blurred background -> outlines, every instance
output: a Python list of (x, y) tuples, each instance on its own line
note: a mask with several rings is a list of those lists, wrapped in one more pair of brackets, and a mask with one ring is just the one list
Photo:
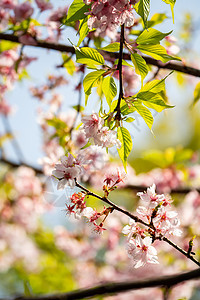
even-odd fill
[[(128, 265), (126, 253), (119, 233), (128, 220), (115, 214), (107, 225), (108, 231), (102, 238), (91, 232), (91, 228), (85, 222), (66, 217), (65, 206), (66, 198), (70, 196), (75, 190), (57, 191), (55, 181), (50, 177), (37, 177), (31, 169), (20, 169), (13, 171), (6, 164), (1, 164), (1, 180), (0, 193), (3, 203), (5, 198), (11, 202), (18, 198), (19, 205), (14, 206), (14, 212), (9, 210), (12, 205), (1, 211), (1, 220), (10, 220), (10, 213), (13, 221), (8, 221), (8, 227), (1, 227), (0, 240), (0, 291), (0, 297), (22, 294), (31, 295), (37, 293), (63, 292), (112, 279), (119, 280), (141, 276), (144, 271), (140, 271), (135, 275), (133, 270)], [(138, 183), (147, 185), (161, 175), (152, 173), (148, 175), (143, 174), (155, 170), (173, 170), (180, 172), (186, 183), (190, 183), (187, 166), (199, 163), (200, 133), (200, 118), (199, 103), (191, 107), (194, 97), (194, 90), (200, 79), (195, 77), (175, 72), (166, 80), (166, 99), (174, 108), (159, 113), (153, 112), (154, 120), (153, 135), (140, 116), (134, 115), (135, 122), (129, 126), (133, 140), (133, 148), (129, 161), (130, 166), (134, 169), (134, 176), (139, 175)], [(44, 157), (43, 144), (44, 140), (39, 113), (47, 105), (36, 99), (30, 91), (31, 87), (44, 85), (49, 75), (62, 76), (69, 82), (57, 88), (56, 92), (63, 98), (62, 111), (66, 113), (74, 106), (78, 104), (79, 92), (75, 89), (80, 80), (80, 74), (69, 75), (65, 68), (57, 68), (63, 61), (61, 53), (55, 51), (26, 46), (23, 51), (30, 57), (38, 57), (27, 68), (23, 79), (15, 83), (13, 89), (6, 94), (6, 98), (13, 108), (13, 112), (9, 119), (9, 125), (23, 154), (24, 162), (37, 168), (41, 168), (40, 159)], [(173, 44), (177, 53), (187, 65), (200, 69), (200, 54), (199, 50), (200, 38), (200, 4), (198, 0), (186, 1), (178, 1), (174, 7), (175, 23), (172, 22), (170, 7), (160, 0), (153, 0), (151, 4), (150, 18), (156, 13), (163, 13), (167, 16), (163, 23), (154, 27), (164, 32), (173, 31)], [(112, 201), (132, 210), (136, 207), (136, 196), (134, 191), (124, 189), (112, 194)], [(168, 253), (165, 257), (162, 252), (170, 249), (162, 247), (161, 252), (161, 258), (168, 267), (167, 272), (175, 271), (190, 267), (186, 262), (181, 263), (178, 256)], [(13, 162), (21, 163), (9, 138), (3, 145), (3, 151), (7, 158)], [(68, 38), (76, 45), (78, 39), (73, 28), (68, 27), (64, 30), (60, 43), (69, 44)], [(52, 2), (54, 10), (64, 6), (69, 6), (72, 1), (57, 0)], [(98, 98), (93, 91), (93, 98), (89, 100), (87, 112), (94, 111)], [(158, 274), (163, 271), (161, 265), (155, 268), (147, 267), (147, 274)], [(8, 129), (2, 117), (0, 123), (0, 132), (3, 136)], [(44, 23), (51, 12), (47, 11), (40, 15), (39, 22)], [(159, 299), (161, 291), (156, 289), (148, 299)], [(177, 205), (182, 201), (189, 201), (183, 196), (174, 195)], [(157, 75), (158, 79), (168, 75), (168, 71), (159, 70)], [(89, 199), (91, 206), (101, 208), (100, 204), (95, 199)], [(191, 296), (193, 287), (188, 284), (185, 288), (185, 294)], [(175, 299), (180, 290), (171, 293), (171, 299)], [(198, 173), (195, 186), (199, 187), (199, 171), (194, 171)], [(38, 13), (35, 3), (33, 2), (35, 19)], [(129, 293), (125, 299), (133, 299), (133, 294)], [(27, 186), (26, 192), (20, 190), (22, 186)], [(168, 47), (168, 41), (164, 40), (163, 44)], [(24, 215), (19, 214), (23, 207)], [(196, 228), (190, 229), (193, 235)], [(153, 68), (152, 75), (158, 70)], [(174, 184), (175, 176), (170, 179)], [(84, 95), (81, 103), (84, 107)], [(166, 180), (166, 187), (170, 183)]]

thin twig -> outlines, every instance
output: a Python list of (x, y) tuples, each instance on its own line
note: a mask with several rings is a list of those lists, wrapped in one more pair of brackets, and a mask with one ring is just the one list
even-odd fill
[[(106, 197), (102, 197), (92, 192), (81, 185), (75, 180), (75, 185), (84, 191), (85, 191), (87, 195), (90, 195), (108, 204), (113, 208), (118, 211), (128, 216), (136, 222), (143, 224), (145, 226), (146, 226), (152, 230), (155, 235), (156, 232), (154, 225), (153, 226), (152, 222), (148, 223), (145, 222), (136, 216), (118, 206), (112, 202), (107, 198)], [(158, 240), (167, 242), (170, 245), (189, 259), (195, 263), (196, 265), (200, 266), (200, 262), (196, 260), (193, 256), (189, 254), (177, 245), (163, 235), (159, 235), (158, 237), (155, 236), (153, 240), (158, 239)]]
[(4, 115), (3, 117), (2, 115), (2, 119), (3, 123), (6, 133), (9, 133), (12, 137), (11, 141), (13, 148), (14, 151), (20, 163), (21, 162), (25, 161), (25, 159), (23, 153), (19, 144), (13, 132), (10, 124), (9, 119), (8, 117)]

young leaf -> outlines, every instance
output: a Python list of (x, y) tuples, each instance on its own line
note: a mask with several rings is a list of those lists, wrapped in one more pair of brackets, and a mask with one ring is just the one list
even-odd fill
[(73, 75), (75, 71), (76, 68), (75, 65), (74, 61), (71, 59), (71, 57), (66, 54), (62, 54), (62, 56), (64, 63), (63, 65), (65, 69), (66, 69), (69, 74), (69, 75)]
[(113, 78), (109, 76), (107, 76), (107, 77), (103, 79), (102, 88), (104, 94), (106, 98), (106, 100), (109, 106), (110, 106), (112, 101), (115, 97), (117, 94), (117, 88), (115, 82)]
[(174, 106), (167, 105), (164, 101), (162, 97), (159, 93), (147, 92), (141, 92), (137, 94), (137, 99), (142, 100), (144, 105), (157, 111), (160, 112), (165, 109), (168, 108), (173, 108)]
[(167, 52), (165, 48), (159, 44), (155, 44), (157, 45), (141, 45), (137, 46), (137, 49), (141, 51), (141, 52), (165, 63), (171, 60), (179, 60), (181, 59), (177, 57), (173, 57), (167, 54)]
[(198, 101), (200, 100), (200, 82), (198, 82), (195, 88), (194, 93), (193, 105), (195, 105), (197, 102)]
[(139, 36), (136, 40), (137, 44), (143, 45), (150, 44), (159, 44), (160, 41), (165, 37), (172, 33), (172, 31), (171, 31), (167, 33), (163, 33), (153, 28), (148, 28), (148, 30), (144, 30)]
[(136, 12), (141, 16), (144, 23), (145, 28), (147, 28), (147, 20), (149, 15), (150, 9), (150, 0), (140, 0), (135, 6)]
[(110, 52), (119, 52), (120, 47), (120, 43), (118, 42), (114, 42), (116, 43), (112, 43), (102, 48), (99, 49), (102, 50)]
[(65, 23), (66, 24), (70, 23), (71, 22), (81, 20), (87, 17), (84, 13), (89, 11), (89, 6), (85, 5), (83, 1), (81, 0), (74, 0), (70, 7), (69, 8), (67, 15), (67, 19)]
[(176, 2), (176, 0), (161, 0), (167, 4), (170, 4), (172, 14), (173, 22), (174, 24), (174, 6)]
[(131, 55), (131, 59), (135, 67), (135, 71), (139, 76), (140, 74), (142, 81), (142, 85), (143, 83), (143, 81), (145, 77), (146, 77), (148, 73), (148, 69), (147, 65), (145, 61), (139, 54), (135, 53), (134, 53), (132, 54)]
[(100, 78), (105, 71), (103, 70), (99, 70), (97, 71), (91, 72), (85, 76), (84, 81), (83, 79), (83, 84), (84, 90), (86, 97), (86, 103), (88, 98), (88, 97), (91, 93), (91, 90), (96, 81)]
[(89, 65), (89, 66), (93, 67), (96, 65), (103, 65), (105, 62), (103, 56), (95, 49), (87, 47), (84, 47), (80, 48), (76, 47), (75, 49), (76, 57), (76, 62), (83, 64)]
[(162, 13), (155, 13), (148, 22), (148, 27), (147, 25), (148, 29), (150, 27), (152, 27), (163, 22), (167, 17), (166, 14)]
[(89, 31), (88, 24), (87, 26), (88, 17), (82, 20), (80, 20), (79, 31), (79, 36), (80, 34), (79, 40), (77, 46), (78, 48), (82, 42), (87, 35), (88, 35)]
[(117, 136), (119, 140), (121, 143), (121, 147), (122, 148), (118, 149), (119, 158), (120, 157), (123, 163), (125, 171), (126, 171), (127, 161), (127, 159), (132, 149), (132, 147), (133, 145), (131, 136), (129, 132), (126, 128), (122, 127), (118, 127)]
[(148, 127), (151, 129), (153, 124), (153, 117), (150, 111), (145, 107), (138, 101), (134, 101), (134, 106), (137, 111), (141, 116), (144, 120)]

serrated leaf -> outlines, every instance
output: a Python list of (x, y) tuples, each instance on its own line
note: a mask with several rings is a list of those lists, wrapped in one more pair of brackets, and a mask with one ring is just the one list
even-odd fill
[(117, 94), (117, 87), (113, 78), (109, 76), (107, 76), (107, 77), (103, 79), (102, 88), (104, 94), (106, 98), (106, 100), (109, 106), (109, 108), (111, 104), (113, 99), (114, 99)]
[(102, 50), (110, 52), (119, 52), (120, 47), (120, 43), (118, 42), (114, 42), (116, 43), (112, 43), (102, 48), (99, 49)]
[[(133, 68), (133, 65), (130, 64), (126, 61), (122, 59), (122, 65), (127, 66)], [(114, 63), (114, 65), (118, 65), (118, 63), (119, 59), (116, 59)]]
[(106, 72), (102, 70), (98, 70), (98, 71), (91, 72), (85, 76), (84, 81), (83, 79), (83, 84), (84, 90), (86, 97), (86, 103), (88, 98), (88, 97), (91, 93), (91, 90), (93, 86), (96, 82), (102, 75), (102, 74)]
[(85, 64), (89, 66), (93, 67), (97, 65), (103, 65), (105, 62), (103, 56), (95, 49), (87, 47), (83, 47), (81, 48), (75, 47), (76, 58), (76, 62), (83, 64)]
[(153, 124), (153, 117), (150, 111), (138, 101), (134, 101), (134, 103), (133, 104), (138, 113), (139, 113), (144, 120), (148, 127), (151, 129)]
[(167, 54), (167, 52), (165, 48), (159, 44), (155, 44), (157, 45), (138, 45), (137, 48), (139, 50), (143, 53), (152, 57), (165, 63), (171, 60), (176, 60), (180, 61), (180, 58), (171, 56)]
[[(127, 101), (122, 100), (120, 106), (121, 113), (124, 117), (125, 116), (132, 113), (136, 111), (136, 110), (133, 105), (130, 104), (129, 106), (126, 102)], [(112, 112), (115, 108), (117, 104), (117, 100), (114, 100), (111, 104), (110, 111)]]
[(149, 28), (161, 23), (167, 18), (166, 14), (162, 13), (155, 13), (148, 22), (147, 25), (148, 25), (147, 27)]
[(81, 0), (74, 0), (72, 4), (70, 6), (68, 10), (67, 17), (67, 19), (65, 23), (67, 25), (68, 23), (76, 21), (81, 20), (87, 17), (84, 13), (89, 11), (89, 6), (85, 5), (83, 1)]
[(138, 99), (142, 100), (144, 105), (157, 111), (160, 112), (163, 110), (167, 108), (173, 108), (174, 106), (167, 105), (164, 101), (162, 97), (159, 93), (147, 92), (141, 92), (137, 94), (137, 99)]
[(193, 105), (195, 105), (200, 99), (200, 82), (198, 82), (195, 88), (194, 93)]
[(160, 41), (165, 37), (171, 34), (173, 32), (171, 31), (167, 33), (163, 33), (153, 28), (149, 28), (145, 30), (139, 35), (139, 36), (136, 40), (137, 44), (143, 45), (150, 44), (159, 44)]
[(167, 4), (170, 4), (172, 14), (173, 22), (174, 24), (174, 6), (176, 2), (176, 0), (161, 0)]
[(143, 86), (143, 81), (146, 76), (147, 76), (148, 72), (148, 68), (146, 62), (139, 54), (135, 53), (131, 54), (131, 59), (135, 67), (135, 70), (136, 74), (140, 75), (142, 80), (142, 84)]
[(82, 42), (87, 35), (88, 35), (89, 31), (88, 24), (87, 26), (88, 17), (80, 21), (79, 30), (79, 40), (77, 44), (77, 47), (79, 47)]
[(147, 20), (149, 15), (150, 9), (150, 0), (140, 0), (135, 6), (136, 12), (141, 16), (144, 23), (145, 28), (147, 28)]
[(120, 157), (123, 163), (124, 167), (125, 171), (126, 169), (127, 163), (127, 159), (132, 149), (132, 147), (133, 145), (131, 136), (129, 132), (126, 128), (122, 127), (118, 127), (117, 136), (119, 140), (121, 143), (121, 147), (122, 148), (118, 149), (119, 158)]
[(71, 59), (71, 57), (66, 54), (62, 54), (62, 56), (64, 63), (63, 65), (65, 69), (66, 69), (69, 74), (69, 75), (73, 75), (76, 69), (74, 61)]

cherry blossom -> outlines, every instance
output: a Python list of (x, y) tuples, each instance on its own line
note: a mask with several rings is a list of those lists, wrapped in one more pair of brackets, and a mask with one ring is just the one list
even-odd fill
[(145, 237), (143, 240), (141, 237), (137, 236), (135, 239), (131, 239), (127, 245), (127, 249), (128, 255), (133, 261), (133, 264), (134, 268), (138, 268), (143, 266), (147, 263), (154, 264), (158, 264), (157, 252), (156, 250), (152, 245), (152, 239), (149, 237)]
[(69, 152), (68, 156), (62, 156), (61, 159), (61, 163), (56, 164), (55, 166), (55, 170), (52, 172), (53, 176), (54, 176), (59, 179), (59, 181), (57, 187), (58, 189), (62, 189), (66, 186), (64, 185), (68, 185), (72, 188), (76, 187), (75, 186), (75, 179), (79, 177), (81, 174), (82, 170), (80, 166), (76, 164), (76, 160)]

